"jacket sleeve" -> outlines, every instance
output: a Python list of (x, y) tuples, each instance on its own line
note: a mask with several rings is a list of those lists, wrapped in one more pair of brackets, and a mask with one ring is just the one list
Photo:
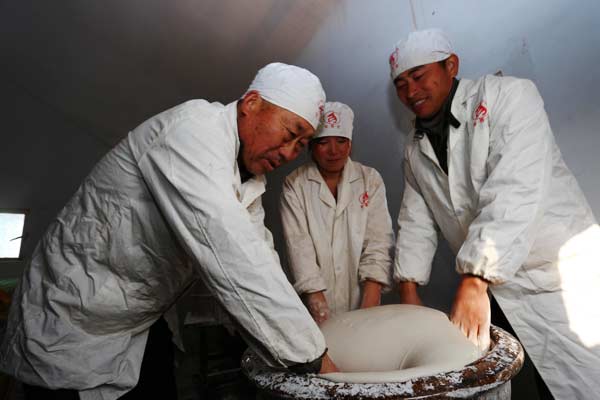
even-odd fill
[(486, 164), (487, 178), (480, 190), (477, 216), (470, 225), (466, 239), (457, 256), (457, 272), (478, 275), (493, 283), (501, 283), (509, 279), (526, 260), (534, 240), (542, 214), (542, 201), (548, 193), (552, 168), (552, 156), (554, 140), (541, 97), (531, 81), (503, 78), (505, 88), (499, 87), (497, 92), (488, 98), (490, 139), (489, 152)]
[(371, 170), (368, 187), (369, 202), (367, 222), (358, 271), (360, 281), (373, 280), (382, 284), (388, 288), (391, 286), (392, 255), (394, 246), (394, 237), (390, 215), (388, 210), (385, 187), (383, 180), (377, 171)]
[(264, 223), (265, 216), (265, 212), (262, 203), (262, 196), (256, 199), (248, 208), (248, 212), (250, 213), (252, 221), (260, 235), (263, 237), (277, 263), (280, 264), (280, 259), (278, 254), (275, 249), (273, 236), (271, 232)]
[(409, 163), (409, 148), (405, 152), (404, 164), (404, 192), (398, 218), (398, 229), (394, 267), (394, 281), (413, 281), (421, 285), (426, 285), (429, 281), (432, 263), (437, 248), (438, 238), (438, 228), (434, 220), (433, 216), (420, 191)]
[(327, 286), (321, 274), (314, 246), (309, 230), (308, 222), (305, 208), (290, 180), (286, 179), (283, 186), (283, 190), (281, 195), (280, 210), (290, 269), (294, 280), (294, 288), (299, 294), (310, 293), (326, 290)]
[(248, 212), (237, 199), (233, 187), (235, 151), (229, 135), (216, 123), (207, 123), (201, 119), (187, 116), (162, 128), (165, 132), (139, 157), (138, 164), (149, 188), (174, 234), (186, 250), (197, 262), (199, 272), (206, 285), (243, 330), (244, 335), (254, 349), (269, 363), (277, 367), (309, 362), (321, 356), (326, 348), (323, 336), (292, 288), (262, 235), (257, 232)]

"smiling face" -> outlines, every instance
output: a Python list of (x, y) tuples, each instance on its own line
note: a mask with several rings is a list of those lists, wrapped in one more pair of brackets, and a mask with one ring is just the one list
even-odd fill
[(436, 62), (415, 67), (403, 72), (394, 81), (397, 94), (403, 104), (411, 110), (418, 118), (425, 119), (429, 118), (436, 114), (442, 107), (452, 87), (453, 79), (457, 75), (459, 62), (457, 56), (453, 54), (443, 62)]
[(261, 98), (257, 91), (251, 91), (245, 95), (243, 99), (238, 102), (238, 115), (237, 119), (239, 136), (242, 143), (241, 150), (241, 159), (246, 169), (254, 175), (260, 175), (271, 171), (285, 163), (294, 160), (309, 141), (314, 134), (315, 130), (305, 119), (287, 110), (272, 104)]
[(330, 136), (316, 139), (311, 143), (311, 151), (313, 159), (317, 164), (320, 171), (330, 174), (336, 174), (342, 172), (351, 151), (351, 142), (348, 138), (337, 136)]

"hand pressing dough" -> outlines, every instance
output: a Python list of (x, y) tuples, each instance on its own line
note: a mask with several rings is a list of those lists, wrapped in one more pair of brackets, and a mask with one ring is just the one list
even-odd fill
[(329, 356), (342, 372), (319, 375), (323, 378), (337, 382), (362, 383), (402, 382), (409, 379), (458, 370), (481, 357), (483, 353), (473, 344), (452, 324), (444, 313), (433, 309), (419, 306), (395, 304), (358, 310), (338, 315), (324, 322), (321, 326), (328, 348)]

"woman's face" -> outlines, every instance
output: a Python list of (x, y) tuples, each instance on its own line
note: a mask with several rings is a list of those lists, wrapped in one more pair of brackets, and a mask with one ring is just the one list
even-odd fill
[(340, 173), (343, 169), (350, 154), (351, 148), (351, 142), (348, 138), (337, 136), (331, 136), (314, 139), (311, 145), (311, 150), (313, 159), (317, 164), (320, 170), (329, 173)]

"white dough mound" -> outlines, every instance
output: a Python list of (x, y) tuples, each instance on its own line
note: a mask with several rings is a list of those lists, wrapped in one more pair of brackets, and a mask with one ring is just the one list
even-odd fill
[(417, 306), (395, 304), (353, 311), (336, 316), (322, 324), (321, 328), (326, 340), (330, 356), (341, 372), (319, 375), (323, 378), (336, 382), (365, 383), (401, 382), (414, 378), (427, 376), (461, 369), (482, 356), (481, 352), (452, 324), (444, 313), (430, 308)]

